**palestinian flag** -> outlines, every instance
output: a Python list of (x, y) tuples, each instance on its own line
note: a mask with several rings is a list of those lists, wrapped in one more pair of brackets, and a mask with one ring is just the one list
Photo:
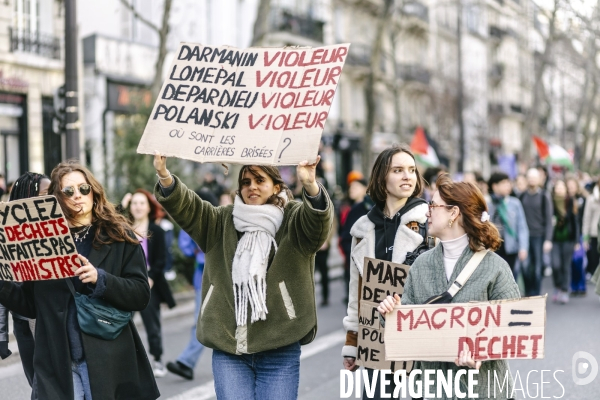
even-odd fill
[(417, 162), (426, 167), (434, 167), (439, 166), (440, 163), (437, 155), (435, 151), (428, 142), (425, 132), (422, 127), (418, 126), (415, 131), (415, 132), (410, 148), (414, 155)]
[(568, 151), (561, 147), (553, 144), (549, 144), (541, 138), (537, 136), (532, 136), (537, 149), (540, 159), (548, 165), (555, 165), (565, 167), (570, 169), (574, 169), (573, 160), (572, 156)]

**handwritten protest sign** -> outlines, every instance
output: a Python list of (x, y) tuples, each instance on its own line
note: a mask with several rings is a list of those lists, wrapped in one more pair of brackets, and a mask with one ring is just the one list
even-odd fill
[(362, 285), (360, 296), (358, 344), (358, 351), (357, 364), (366, 367), (376, 369), (389, 369), (393, 371), (401, 369), (412, 370), (412, 361), (404, 362), (386, 361), (384, 343), (384, 329), (380, 320), (377, 308), (382, 300), (390, 294), (402, 295), (406, 279), (408, 275), (409, 266), (365, 257), (362, 279)]
[(77, 251), (68, 226), (57, 199), (53, 196), (45, 196), (4, 203), (0, 203), (0, 280), (21, 282), (26, 281), (58, 279), (72, 277), (80, 265), (77, 255)]
[[(402, 360), (407, 359), (427, 361), (446, 361), (453, 362), (462, 350), (471, 351), (475, 360), (520, 359), (539, 359), (544, 358), (546, 312), (546, 295), (522, 299), (435, 305), (397, 305), (394, 310), (386, 315), (385, 342), (386, 356), (388, 360)], [(411, 346), (406, 346), (407, 341)]]
[(293, 165), (304, 160), (315, 161), (322, 133), (349, 49), (349, 44), (312, 48), (251, 48), (243, 50), (231, 47), (213, 47), (190, 43), (181, 43), (151, 114), (138, 148), (137, 153), (152, 154), (158, 149), (162, 154), (200, 162), (215, 162), (270, 165)]

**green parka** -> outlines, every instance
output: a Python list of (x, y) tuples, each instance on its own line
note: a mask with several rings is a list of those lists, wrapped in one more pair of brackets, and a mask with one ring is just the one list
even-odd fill
[(236, 326), (232, 273), (232, 264), (238, 241), (241, 235), (235, 228), (232, 215), (233, 205), (216, 207), (201, 199), (174, 175), (175, 185), (173, 191), (168, 197), (164, 197), (158, 183), (155, 188), (155, 196), (174, 219), (191, 237), (205, 253), (205, 264), (202, 283), (202, 304), (197, 326), (197, 338), (205, 346), (233, 354), (248, 354), (275, 349), (298, 341), (302, 344), (309, 344), (316, 335), (317, 321), (314, 280), (314, 256), (327, 238), (332, 227), (333, 215), (333, 206), (325, 190), (320, 187), (327, 205), (324, 211), (314, 209), (304, 193), (302, 202), (290, 200), (285, 207), (283, 221), (275, 237), (278, 248), (276, 252), (272, 251), (266, 276), (266, 301), (268, 312), (266, 320), (247, 324), (241, 327)]

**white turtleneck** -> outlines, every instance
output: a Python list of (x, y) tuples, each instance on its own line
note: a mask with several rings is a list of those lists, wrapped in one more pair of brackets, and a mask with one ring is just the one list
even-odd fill
[(453, 240), (441, 241), (442, 246), (443, 250), (445, 272), (446, 272), (447, 281), (449, 281), (452, 274), (455, 266), (458, 260), (469, 243), (469, 239), (466, 233), (465, 235)]

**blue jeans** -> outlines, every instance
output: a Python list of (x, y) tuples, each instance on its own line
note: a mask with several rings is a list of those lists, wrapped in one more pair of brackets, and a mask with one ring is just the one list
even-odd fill
[(276, 349), (252, 354), (234, 355), (213, 349), (212, 366), (215, 384), (215, 389), (218, 400), (296, 400), (298, 396), (300, 365), (300, 344), (297, 342), (290, 345)]
[(88, 371), (87, 364), (85, 360), (84, 360), (79, 363), (72, 361), (72, 374), (73, 378), (74, 400), (92, 400), (91, 390)]
[(525, 294), (527, 297), (540, 295), (542, 275), (543, 265), (543, 249), (544, 237), (530, 236), (529, 241), (529, 249), (528, 258), (525, 263), (522, 264), (523, 269), (522, 270), (525, 287)]
[(176, 360), (182, 364), (192, 369), (194, 369), (197, 362), (204, 348), (204, 347), (198, 340), (196, 336), (196, 332), (197, 322), (201, 306), (202, 297), (201, 289), (195, 289), (195, 311), (194, 313), (195, 317), (194, 324), (191, 329), (191, 336), (189, 341), (186, 347)]

